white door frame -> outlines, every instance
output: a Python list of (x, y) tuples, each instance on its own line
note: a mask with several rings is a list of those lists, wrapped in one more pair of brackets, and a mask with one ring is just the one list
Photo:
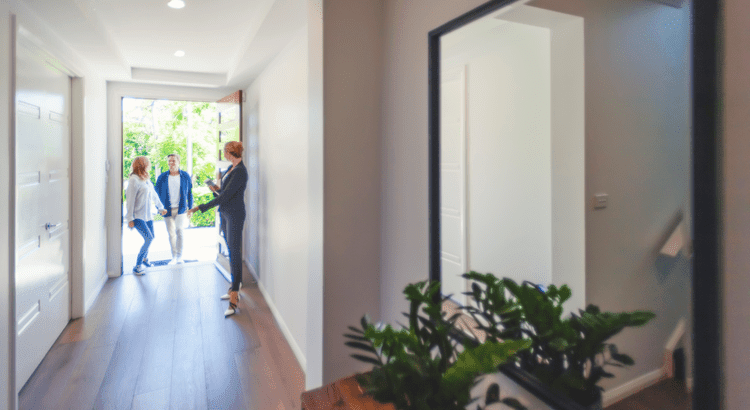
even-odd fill
[(122, 130), (122, 98), (127, 97), (149, 99), (164, 99), (180, 101), (193, 101), (197, 102), (216, 101), (237, 89), (235, 88), (206, 88), (118, 82), (107, 82), (107, 135), (108, 143), (107, 154), (108, 182), (106, 196), (107, 246), (107, 273), (109, 277), (118, 277), (123, 273), (122, 260), (122, 234), (121, 230), (122, 212), (121, 186), (122, 176), (123, 141)]

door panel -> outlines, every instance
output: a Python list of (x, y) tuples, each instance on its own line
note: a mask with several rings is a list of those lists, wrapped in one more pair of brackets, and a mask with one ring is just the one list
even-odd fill
[(441, 287), (444, 294), (451, 295), (454, 300), (462, 305), (466, 304), (466, 296), (462, 293), (468, 290), (466, 281), (460, 275), (467, 272), (468, 262), (466, 247), (466, 220), (467, 216), (466, 197), (466, 131), (465, 94), (466, 72), (464, 66), (445, 72), (441, 84), (441, 164), (441, 210)]
[[(223, 98), (217, 102), (219, 139), (217, 150), (217, 174), (223, 175), (231, 164), (231, 163), (225, 160), (223, 154), (223, 148), (226, 143), (232, 141), (243, 141), (242, 134), (242, 111), (241, 104), (243, 91), (239, 90)], [(220, 215), (217, 208), (215, 217), (217, 229), (217, 263), (230, 274), (229, 254), (226, 242), (220, 232)]]
[(66, 325), (70, 317), (69, 243), (70, 187), (70, 77), (52, 67), (43, 51), (28, 46), (20, 38), (17, 49), (16, 132), (16, 250), (17, 389), (21, 389)]

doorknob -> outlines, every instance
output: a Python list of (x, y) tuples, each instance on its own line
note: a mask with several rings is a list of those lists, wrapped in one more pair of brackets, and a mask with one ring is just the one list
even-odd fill
[(48, 223), (46, 224), (45, 225), (45, 229), (48, 230), (50, 229), (61, 225), (61, 223), (54, 224)]

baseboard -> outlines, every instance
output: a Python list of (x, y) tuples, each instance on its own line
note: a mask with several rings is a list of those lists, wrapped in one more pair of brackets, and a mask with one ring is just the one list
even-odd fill
[(84, 316), (87, 314), (90, 308), (94, 303), (99, 295), (106, 281), (111, 277), (105, 273), (99, 276), (99, 281), (96, 285), (92, 293), (85, 302), (84, 309)]
[(663, 369), (660, 368), (652, 371), (615, 388), (605, 390), (603, 394), (603, 407), (606, 407), (624, 399), (660, 381), (663, 377)]
[(232, 278), (231, 273), (226, 270), (219, 262), (215, 261), (214, 260), (213, 264), (215, 267), (221, 274), (225, 279), (225, 280), (231, 284), (232, 282)]
[(306, 364), (306, 359), (302, 351), (292, 335), (290, 331), (277, 308), (275, 306), (272, 299), (261, 282), (258, 280), (258, 285), (259, 289), (271, 311), (282, 333), (289, 344), (302, 370), (305, 374), (307, 373)]
[(246, 267), (253, 277), (256, 282), (259, 282), (259, 277), (257, 273), (252, 265), (249, 260), (250, 259), (245, 258), (244, 261)]

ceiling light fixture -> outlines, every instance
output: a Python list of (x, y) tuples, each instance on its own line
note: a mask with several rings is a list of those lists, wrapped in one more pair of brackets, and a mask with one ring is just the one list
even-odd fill
[(180, 9), (186, 6), (184, 0), (170, 0), (167, 5), (172, 8), (176, 9)]
[(179, 50), (174, 53), (174, 55), (177, 57), (181, 57), (185, 56), (185, 52), (181, 50)]

